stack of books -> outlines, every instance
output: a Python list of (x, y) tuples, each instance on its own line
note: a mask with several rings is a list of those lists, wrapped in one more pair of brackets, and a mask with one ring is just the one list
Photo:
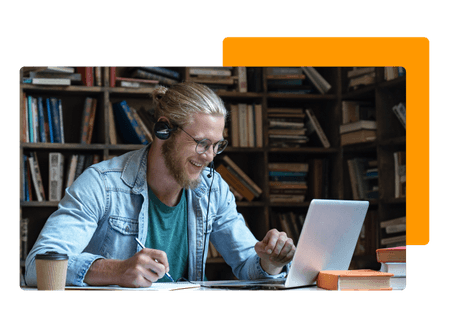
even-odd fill
[(305, 80), (305, 75), (302, 67), (270, 67), (266, 69), (267, 71), (266, 77), (267, 81), (267, 87), (269, 92), (285, 93), (304, 94), (310, 94), (313, 90), (312, 86), (304, 84)]
[(307, 178), (309, 166), (308, 163), (268, 163), (269, 173), (269, 183), (270, 193), (269, 198), (271, 203), (299, 203), (304, 202), (308, 187), (307, 182)]
[(369, 142), (376, 140), (377, 125), (375, 117), (375, 109), (372, 103), (367, 102), (347, 101), (342, 101), (342, 125), (340, 125), (341, 146), (360, 143)]
[(140, 80), (124, 80), (123, 78), (115, 77), (116, 82), (123, 86), (123, 83), (127, 81), (131, 83), (133, 82), (135, 86), (126, 86), (129, 87), (153, 87), (158, 83), (162, 85), (170, 86), (179, 82), (181, 77), (179, 72), (169, 69), (161, 67), (138, 67), (136, 68), (132, 68), (129, 74), (129, 78), (134, 78)]
[(375, 67), (354, 67), (353, 69), (347, 72), (347, 78), (349, 79), (348, 88), (349, 91), (357, 89), (375, 83), (376, 76)]
[(74, 67), (32, 67), (24, 69), (24, 77), (21, 83), (26, 83), (38, 85), (56, 85), (65, 86), (73, 84), (81, 84), (82, 80), (82, 73), (76, 73)]
[(228, 184), (232, 193), (235, 195), (236, 200), (240, 201), (245, 198), (247, 201), (251, 201), (258, 197), (262, 194), (262, 190), (237, 164), (232, 161), (230, 157), (224, 155), (222, 158), (222, 162), (216, 169), (216, 170)]
[(302, 108), (268, 108), (267, 113), (268, 113), (269, 139), (269, 146), (285, 148), (290, 147), (299, 147), (307, 143), (309, 139), (306, 135), (307, 130), (304, 123), (305, 113)]
[(390, 284), (393, 289), (404, 289), (406, 286), (406, 246), (401, 246), (397, 247), (378, 249), (376, 251), (377, 260), (381, 265), (380, 272), (388, 272), (394, 274), (391, 278)]
[(213, 90), (217, 92), (220, 91), (235, 91), (245, 93), (248, 91), (247, 80), (247, 72), (245, 67), (235, 67), (237, 68), (229, 67), (192, 67), (188, 68), (189, 79), (187, 80), (206, 85)]

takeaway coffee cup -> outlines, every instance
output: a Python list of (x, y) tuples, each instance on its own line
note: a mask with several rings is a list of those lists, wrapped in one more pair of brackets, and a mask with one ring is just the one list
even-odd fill
[(36, 261), (37, 286), (38, 290), (65, 290), (65, 285), (67, 272), (68, 256), (54, 251), (48, 251), (44, 254), (37, 254), (35, 259)]

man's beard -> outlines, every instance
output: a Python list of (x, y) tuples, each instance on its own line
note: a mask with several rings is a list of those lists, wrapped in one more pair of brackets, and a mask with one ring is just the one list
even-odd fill
[(201, 176), (194, 180), (190, 180), (183, 166), (184, 162), (181, 161), (181, 159), (177, 159), (175, 155), (179, 154), (176, 146), (177, 146), (175, 138), (172, 136), (169, 140), (165, 141), (165, 142), (162, 146), (162, 155), (166, 166), (170, 173), (175, 179), (180, 186), (185, 189), (193, 189), (197, 188), (201, 181)]

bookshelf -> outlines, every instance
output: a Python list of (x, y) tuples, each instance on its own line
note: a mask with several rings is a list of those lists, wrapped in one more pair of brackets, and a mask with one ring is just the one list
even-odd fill
[[(280, 219), (292, 217), (300, 225), (312, 198), (353, 199), (348, 163), (349, 159), (368, 157), (377, 161), (379, 198), (370, 199), (369, 215), (366, 219), (364, 232), (361, 242), (362, 246), (355, 255), (351, 267), (376, 269), (375, 248), (382, 247), (381, 240), (392, 237), (380, 224), (384, 221), (404, 217), (406, 213), (406, 197), (395, 198), (393, 153), (406, 150), (405, 130), (392, 110), (393, 105), (406, 101), (406, 78), (400, 77), (385, 82), (383, 68), (375, 68), (375, 82), (352, 91), (346, 90), (349, 83), (348, 72), (353, 68), (331, 68), (321, 67), (316, 70), (332, 87), (324, 94), (316, 92), (309, 94), (289, 93), (272, 90), (268, 68), (247, 68), (247, 92), (238, 92), (236, 87), (216, 90), (228, 109), (240, 103), (251, 105), (256, 104), (261, 105), (263, 146), (242, 147), (232, 141), (223, 154), (216, 156), (215, 164), (222, 164), (224, 155), (230, 157), (264, 192), (252, 201), (244, 199), (237, 201), (238, 211), (242, 213), (255, 237), (260, 241), (271, 227), (276, 227), (281, 231)], [(44, 185), (48, 196), (49, 152), (61, 152), (65, 158), (65, 173), (72, 154), (99, 155), (101, 161), (144, 146), (137, 144), (124, 144), (119, 135), (116, 145), (110, 142), (109, 127), (114, 124), (109, 112), (109, 104), (124, 100), (135, 109), (151, 110), (151, 87), (132, 88), (124, 87), (110, 87), (111, 71), (107, 68), (103, 68), (102, 86), (44, 86), (21, 83), (20, 88), (21, 101), (21, 117), (24, 109), (23, 95), (46, 98), (53, 97), (61, 99), (65, 133), (65, 143), (33, 143), (20, 141), (21, 173), (25, 173), (24, 156), (32, 152), (37, 152)], [(291, 108), (312, 109), (330, 143), (330, 148), (324, 148), (319, 139), (311, 137), (309, 142), (299, 147), (272, 145), (269, 136), (269, 112), (275, 108)], [(342, 101), (372, 102), (375, 110), (377, 126), (377, 140), (368, 142), (341, 146), (339, 126), (342, 122)], [(308, 163), (307, 190), (303, 201), (294, 203), (271, 201), (271, 183), (269, 163)], [(27, 251), (32, 247), (48, 216), (57, 208), (58, 202), (25, 200), (21, 189), (20, 206), (22, 219), (27, 219), (27, 243), (20, 245)], [(83, 104), (87, 96), (97, 99), (97, 107), (91, 144), (79, 144), (82, 121)], [(220, 257), (207, 259), (206, 274), (209, 280), (233, 278), (231, 270)], [(171, 68), (179, 73), (182, 81), (195, 80), (187, 67)], [(116, 76), (126, 76), (128, 68), (116, 68)], [(227, 124), (230, 142), (232, 130), (230, 118)], [(22, 175), (20, 182), (22, 188), (24, 179)], [(327, 173), (326, 184), (323, 173)], [(21, 132), (24, 125), (21, 118)]]

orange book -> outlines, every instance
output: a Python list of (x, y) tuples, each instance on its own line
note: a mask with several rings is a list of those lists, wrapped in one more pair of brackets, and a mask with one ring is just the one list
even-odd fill
[(379, 290), (392, 290), (390, 283), (390, 279), (394, 274), (366, 269), (361, 270), (328, 270), (319, 272), (317, 283), (318, 287), (329, 290), (337, 290), (341, 291), (346, 290), (350, 291)]
[(378, 249), (376, 251), (377, 261), (381, 263), (384, 262), (406, 262), (406, 246), (401, 246), (399, 247), (386, 248)]

